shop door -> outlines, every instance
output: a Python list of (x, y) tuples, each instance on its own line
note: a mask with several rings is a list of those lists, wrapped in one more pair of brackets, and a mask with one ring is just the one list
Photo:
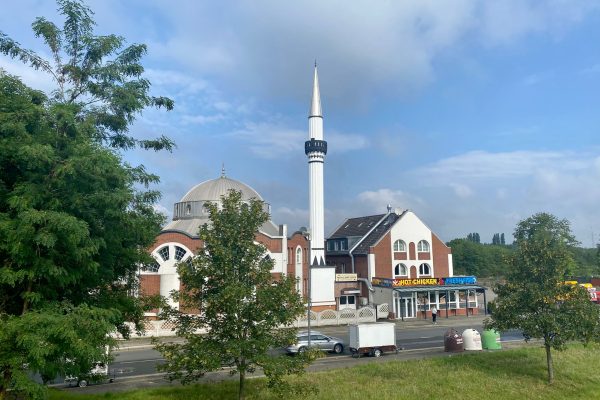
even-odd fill
[(353, 295), (341, 295), (339, 299), (339, 310), (350, 308), (351, 309), (356, 309), (356, 297)]
[(397, 318), (415, 318), (415, 302), (413, 297), (398, 297), (394, 300), (396, 300), (396, 311)]

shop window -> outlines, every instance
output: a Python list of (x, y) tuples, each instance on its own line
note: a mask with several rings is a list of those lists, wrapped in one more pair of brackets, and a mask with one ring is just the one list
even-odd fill
[(396, 265), (394, 269), (394, 275), (397, 276), (408, 276), (408, 269), (406, 265), (402, 263), (400, 263)]
[(425, 240), (422, 240), (418, 242), (417, 251), (420, 252), (428, 252), (430, 251), (430, 247), (429, 243)]
[(396, 240), (394, 243), (393, 247), (393, 251), (396, 252), (406, 252), (406, 243), (402, 240)]
[(419, 274), (420, 276), (427, 275), (431, 275), (431, 267), (426, 263), (424, 263), (419, 266)]
[(165, 247), (161, 248), (158, 252), (161, 258), (165, 261), (169, 260), (170, 256), (169, 251), (169, 246), (163, 246)]

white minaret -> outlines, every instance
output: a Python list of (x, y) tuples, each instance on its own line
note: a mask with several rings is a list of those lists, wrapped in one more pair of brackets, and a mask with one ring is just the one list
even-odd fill
[(323, 122), (317, 68), (315, 62), (312, 102), (308, 118), (309, 122), (309, 140), (305, 142), (305, 153), (308, 157), (309, 171), (309, 199), (311, 240), (310, 244), (311, 292), (311, 299), (313, 306), (324, 305), (335, 305), (334, 289), (335, 281), (335, 267), (329, 267), (325, 266), (324, 209), (324, 184), (323, 173), (325, 156), (327, 152), (327, 143), (323, 138)]

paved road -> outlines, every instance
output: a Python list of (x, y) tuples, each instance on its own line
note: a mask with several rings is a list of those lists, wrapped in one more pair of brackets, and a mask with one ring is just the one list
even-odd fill
[[(321, 370), (355, 365), (366, 362), (383, 362), (398, 359), (407, 359), (420, 358), (444, 354), (443, 347), (443, 335), (447, 329), (454, 328), (460, 332), (468, 328), (475, 328), (481, 332), (483, 318), (447, 319), (441, 318), (436, 326), (424, 321), (408, 323), (397, 322), (396, 327), (397, 345), (403, 349), (399, 354), (388, 354), (378, 359), (367, 357), (357, 359), (351, 358), (347, 348), (342, 355), (329, 354), (324, 358), (316, 361), (308, 370)], [(157, 373), (156, 366), (164, 361), (159, 353), (146, 341), (134, 341), (129, 343), (116, 353), (115, 362), (109, 366), (109, 370), (115, 377), (115, 383), (90, 386), (86, 388), (78, 388), (68, 389), (75, 391), (100, 393), (110, 391), (128, 390), (139, 387), (152, 387), (167, 384), (162, 373)], [(313, 328), (327, 335), (338, 337), (348, 344), (349, 338), (348, 327), (344, 326)], [(522, 335), (517, 331), (504, 332), (501, 337), (503, 342), (523, 341)], [(213, 381), (227, 379), (228, 374), (218, 373), (206, 374), (205, 381)]]

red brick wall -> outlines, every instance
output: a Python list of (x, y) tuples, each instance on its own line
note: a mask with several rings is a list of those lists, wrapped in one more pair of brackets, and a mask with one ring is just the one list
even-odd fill
[(435, 271), (435, 277), (445, 277), (449, 276), (449, 270), (448, 255), (451, 254), (451, 249), (444, 244), (435, 234), (432, 234), (433, 241), (432, 245), (433, 255), (433, 264)]
[(152, 274), (153, 275), (140, 275), (140, 290), (141, 294), (147, 296), (156, 295), (160, 294), (160, 275), (156, 275)]
[(380, 277), (393, 277), (392, 254), (391, 249), (392, 251), (391, 235), (389, 231), (377, 244), (370, 249), (371, 253), (375, 254), (375, 276)]
[(294, 233), (287, 241), (288, 262), (287, 267), (287, 273), (295, 277), (296, 253), (296, 249), (299, 245), (302, 249), (302, 253), (303, 257), (302, 262), (302, 270), (303, 282), (302, 286), (303, 296), (307, 290), (308, 264), (308, 241), (302, 234), (298, 233)]
[(355, 261), (355, 270), (358, 275), (359, 278), (363, 278), (367, 279), (368, 277), (368, 266), (367, 257), (364, 255), (357, 255), (354, 257)]
[(431, 256), (429, 252), (418, 252), (418, 260), (427, 260), (431, 259)]
[(406, 260), (408, 259), (408, 255), (407, 252), (394, 252), (394, 260)]
[(416, 249), (415, 244), (414, 242), (410, 242), (409, 245), (409, 259), (411, 260), (415, 260), (416, 258), (415, 253), (416, 255)]
[(280, 238), (271, 238), (261, 233), (257, 233), (255, 236), (256, 241), (266, 246), (268, 250), (272, 253), (280, 253), (282, 250), (282, 239)]
[[(160, 294), (160, 275), (156, 275), (140, 275), (140, 294), (143, 296), (152, 296)], [(149, 312), (157, 313), (159, 309), (153, 309)]]
[(153, 251), (162, 245), (169, 242), (174, 242), (183, 244), (193, 252), (196, 253), (201, 246), (203, 242), (199, 239), (194, 239), (182, 233), (172, 232), (166, 232), (159, 234), (156, 238), (155, 243), (151, 246), (150, 251)]

